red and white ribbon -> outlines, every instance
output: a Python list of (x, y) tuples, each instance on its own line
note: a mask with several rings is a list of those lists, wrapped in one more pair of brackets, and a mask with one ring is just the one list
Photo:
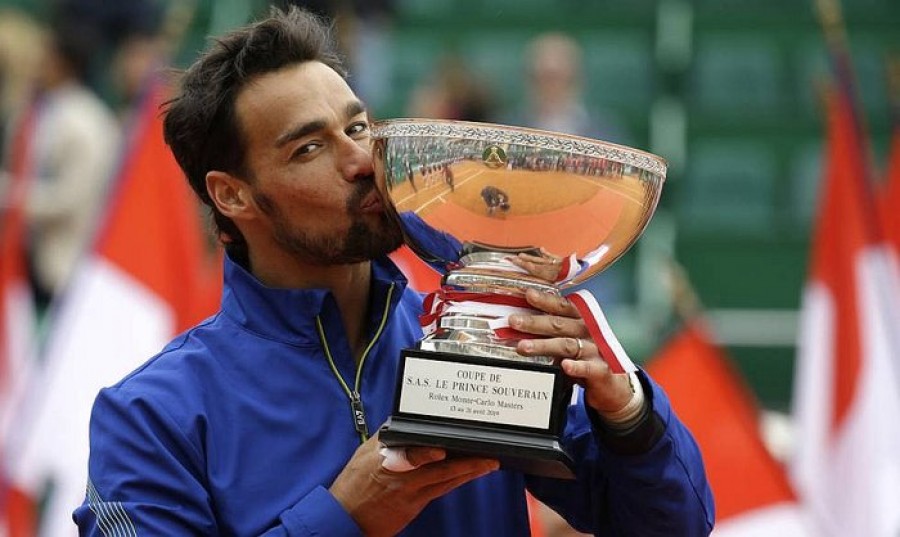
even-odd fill
[(613, 332), (595, 297), (588, 290), (581, 290), (567, 296), (568, 300), (576, 307), (584, 321), (591, 337), (598, 349), (600, 355), (614, 373), (631, 373), (638, 369), (628, 356)]
[(523, 338), (530, 335), (509, 328), (509, 316), (516, 314), (534, 314), (536, 310), (529, 305), (524, 297), (489, 293), (458, 291), (451, 288), (442, 288), (426, 296), (423, 304), (424, 312), (420, 317), (420, 323), (426, 336), (438, 330), (440, 318), (446, 315), (472, 315), (485, 318), (488, 325), (494, 332), (495, 336), (502, 339)]
[(557, 283), (567, 281), (573, 278), (580, 272), (582, 267), (575, 254), (574, 253), (563, 259), (555, 281)]
[[(460, 291), (445, 287), (427, 295), (423, 304), (424, 312), (420, 317), (420, 323), (426, 336), (434, 333), (438, 328), (441, 317), (449, 314), (478, 316), (484, 318), (496, 337), (503, 339), (521, 339), (539, 337), (532, 334), (520, 332), (509, 327), (509, 316), (516, 314), (532, 315), (540, 312), (529, 305), (524, 297), (490, 293)], [(581, 290), (567, 296), (568, 300), (575, 306), (585, 323), (591, 338), (597, 347), (601, 357), (614, 373), (630, 373), (638, 370), (616, 337), (595, 297), (588, 290)]]

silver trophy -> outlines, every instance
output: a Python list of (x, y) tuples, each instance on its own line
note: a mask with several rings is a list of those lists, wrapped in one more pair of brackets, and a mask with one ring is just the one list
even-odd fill
[[(379, 433), (382, 442), (390, 446), (439, 446), (453, 455), (473, 455), (498, 459), (504, 467), (534, 474), (565, 478), (572, 477), (572, 460), (559, 444), (572, 386), (552, 357), (523, 357), (514, 350), (519, 339), (530, 336), (516, 333), (504, 323), (510, 313), (530, 311), (522, 296), (529, 287), (560, 294), (594, 276), (615, 261), (637, 240), (656, 208), (666, 171), (666, 162), (655, 155), (602, 141), (531, 129), (490, 124), (439, 120), (401, 119), (374, 123), (372, 131), (376, 181), (404, 230), (406, 243), (421, 259), (443, 272), (442, 287), (427, 297), (422, 321), (425, 337), (402, 353), (392, 416)], [(527, 266), (514, 260), (527, 259)]]

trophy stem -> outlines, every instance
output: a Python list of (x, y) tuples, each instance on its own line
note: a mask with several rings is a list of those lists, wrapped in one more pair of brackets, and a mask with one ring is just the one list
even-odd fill
[(554, 284), (530, 274), (510, 261), (510, 257), (521, 252), (533, 253), (540, 250), (531, 247), (511, 249), (507, 248), (487, 249), (493, 247), (474, 243), (465, 243), (460, 261), (445, 275), (444, 281), (445, 285), (469, 291), (518, 295), (522, 295), (529, 289), (534, 289), (542, 292), (559, 293)]
[(445, 284), (451, 286), (475, 292), (492, 292), (517, 295), (523, 295), (528, 288), (543, 292), (554, 293), (558, 292), (556, 287), (541, 280), (523, 275), (514, 275), (504, 274), (501, 270), (493, 269), (464, 269), (451, 270), (444, 278)]

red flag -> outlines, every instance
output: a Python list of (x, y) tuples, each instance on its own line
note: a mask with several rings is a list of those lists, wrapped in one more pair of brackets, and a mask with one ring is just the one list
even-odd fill
[(422, 260), (408, 247), (405, 245), (389, 255), (393, 261), (404, 274), (408, 280), (410, 287), (420, 292), (429, 292), (437, 290), (441, 285), (441, 275), (434, 269)]
[(882, 211), (884, 235), (893, 251), (895, 256), (900, 256), (900, 119), (894, 129), (893, 138), (889, 154), (885, 178), (883, 185), (884, 189), (880, 198)]
[(717, 524), (715, 535), (720, 536), (757, 535), (788, 535), (799, 537), (810, 535), (803, 515), (782, 466), (768, 451), (760, 435), (758, 410), (754, 399), (722, 351), (714, 345), (701, 323), (695, 321), (670, 340), (647, 365), (648, 373), (664, 387), (677, 414), (692, 432), (701, 450), (716, 503)]
[(75, 535), (76, 528), (71, 521), (71, 511), (82, 502), (87, 481), (88, 427), (90, 408), (99, 389), (113, 383), (160, 350), (175, 334), (217, 310), (222, 266), (207, 254), (208, 249), (195, 198), (164, 142), (158, 106), (164, 98), (163, 87), (156, 87), (145, 101), (137, 123), (92, 248), (84, 258), (53, 317), (44, 356), (45, 367), (36, 383), (29, 428), (17, 456), (14, 476), (23, 489), (39, 494), (49, 481), (52, 485), (42, 513), (41, 534), (56, 536)]
[(892, 417), (900, 414), (900, 392), (897, 367), (900, 348), (896, 323), (897, 296), (881, 240), (877, 212), (866, 173), (866, 154), (848, 93), (836, 92), (827, 95), (828, 137), (824, 182), (813, 243), (810, 273), (803, 298), (794, 393), (794, 416), (797, 429), (797, 447), (791, 470), (797, 492), (816, 517), (822, 535), (864, 535), (872, 537), (896, 537), (900, 529), (900, 422)]

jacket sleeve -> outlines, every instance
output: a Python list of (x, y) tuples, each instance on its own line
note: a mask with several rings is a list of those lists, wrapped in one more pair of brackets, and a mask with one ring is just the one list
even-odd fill
[[(86, 499), (73, 515), (81, 536), (136, 535), (216, 535), (229, 532), (217, 520), (214, 501), (205, 485), (205, 457), (198, 442), (190, 440), (181, 427), (159, 407), (142, 397), (125, 395), (114, 388), (101, 391), (93, 406), (90, 429), (89, 474)], [(273, 520), (271, 526), (260, 530), (262, 536), (305, 536), (309, 535), (362, 536), (358, 526), (325, 487), (318, 486)], [(193, 423), (195, 427), (202, 430), (203, 423)]]
[(581, 394), (578, 402), (570, 407), (563, 444), (577, 464), (575, 480), (562, 480), (527, 476), (526, 483), (533, 495), (562, 515), (574, 528), (600, 536), (621, 536), (660, 537), (677, 535), (683, 537), (708, 536), (712, 529), (714, 520), (714, 505), (698, 447), (690, 433), (675, 415), (664, 392), (641, 371), (639, 376), (650, 401), (653, 416), (662, 426), (662, 433), (649, 449), (639, 454), (624, 455), (613, 451), (604, 442), (602, 432), (592, 425)]

